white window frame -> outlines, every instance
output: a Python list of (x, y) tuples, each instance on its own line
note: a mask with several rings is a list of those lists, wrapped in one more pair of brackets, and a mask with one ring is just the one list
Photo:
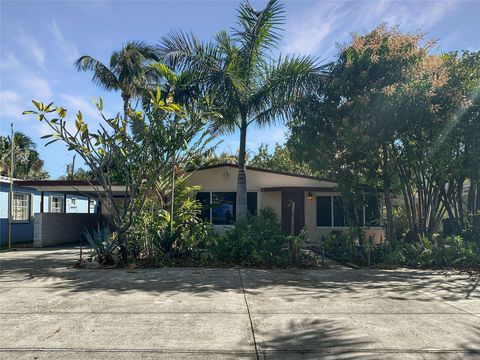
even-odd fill
[[(31, 207), (32, 209), (31, 202), (31, 198), (32, 198), (30, 193), (24, 192), (15, 191), (12, 195), (13, 196), (12, 203), (11, 217), (12, 223), (30, 223), (31, 221)], [(26, 219), (14, 219), (15, 198), (15, 195), (21, 195), (25, 197), (26, 197), (27, 201), (26, 207), (27, 207), (26, 211), (27, 217)]]
[[(64, 197), (60, 195), (50, 195), (49, 200), (49, 212), (52, 213), (64, 213)], [(53, 199), (60, 199), (60, 211), (52, 211), (53, 207), (52, 208), (53, 203)]]
[[(331, 209), (331, 222), (332, 226), (320, 226), (316, 225), (316, 228), (321, 229), (347, 229), (350, 227), (348, 226), (335, 226), (334, 217), (334, 202), (333, 198), (336, 197), (341, 197), (341, 195), (316, 195), (315, 198), (320, 197), (330, 197)], [(366, 205), (364, 204), (362, 205), (363, 209), (363, 222), (361, 227), (364, 228), (376, 229), (383, 228), (382, 226), (367, 226), (365, 225), (366, 221)], [(317, 213), (318, 209), (317, 204), (315, 199), (315, 221), (317, 224)]]

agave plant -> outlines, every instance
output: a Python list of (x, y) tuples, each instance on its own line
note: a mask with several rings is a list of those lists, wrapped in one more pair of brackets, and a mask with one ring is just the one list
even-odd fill
[(84, 236), (91, 246), (98, 261), (101, 265), (115, 263), (114, 255), (118, 250), (118, 241), (110, 236), (110, 233), (108, 225), (103, 225), (97, 224), (97, 229), (93, 229), (91, 232), (86, 229), (84, 231)]

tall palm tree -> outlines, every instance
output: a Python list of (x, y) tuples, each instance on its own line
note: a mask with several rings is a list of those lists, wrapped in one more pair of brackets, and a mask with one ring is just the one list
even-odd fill
[(245, 168), (247, 130), (250, 124), (265, 126), (286, 118), (290, 115), (297, 100), (318, 77), (318, 68), (314, 59), (308, 57), (285, 57), (279, 56), (276, 60), (272, 60), (272, 53), (276, 48), (280, 39), (280, 25), (284, 22), (283, 7), (277, 0), (270, 0), (264, 9), (260, 11), (255, 10), (248, 1), (239, 6), (237, 26), (230, 34), (225, 31), (218, 32), (214, 41), (206, 43), (200, 41), (193, 35), (180, 32), (175, 32), (161, 39), (159, 48), (163, 61), (173, 67), (180, 69), (188, 69), (202, 79), (214, 98), (215, 103), (220, 107), (222, 119), (214, 121), (213, 128), (222, 133), (234, 132), (237, 128), (240, 133), (240, 144), (239, 149), (236, 209), (237, 219), (244, 219), (247, 215), (247, 184)]
[(146, 81), (145, 67), (149, 62), (158, 60), (156, 48), (141, 41), (132, 41), (125, 44), (120, 50), (113, 52), (110, 58), (110, 62), (108, 66), (93, 57), (86, 55), (79, 57), (75, 62), (78, 71), (89, 71), (93, 72), (93, 76), (92, 81), (101, 87), (108, 91), (120, 91), (123, 101), (123, 110), (125, 119), (128, 119), (131, 99), (139, 95), (140, 90), (144, 85)]
[[(36, 145), (30, 137), (21, 132), (14, 132), (14, 172), (13, 177), (25, 179), (43, 179), (48, 178), (48, 173), (43, 169), (44, 161), (40, 159), (40, 155), (36, 149)], [(11, 138), (10, 136), (0, 136), (0, 175), (5, 176), (10, 176), (10, 168)]]

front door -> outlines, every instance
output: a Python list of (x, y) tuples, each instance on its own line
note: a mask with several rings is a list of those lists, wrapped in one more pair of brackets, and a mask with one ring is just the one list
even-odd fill
[(287, 234), (291, 234), (292, 215), (293, 203), (295, 204), (294, 209), (294, 232), (296, 236), (304, 226), (304, 191), (282, 191), (282, 208), (281, 213), (282, 231)]

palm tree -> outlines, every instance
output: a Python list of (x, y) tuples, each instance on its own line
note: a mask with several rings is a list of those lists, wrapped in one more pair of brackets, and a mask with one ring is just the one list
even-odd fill
[[(25, 179), (43, 179), (48, 178), (48, 173), (43, 169), (44, 161), (40, 159), (40, 155), (36, 149), (36, 145), (30, 137), (21, 132), (14, 132), (14, 172), (13, 177)], [(11, 137), (0, 136), (0, 175), (5, 176), (10, 176), (10, 164), (11, 142)]]
[(286, 118), (291, 114), (296, 101), (318, 77), (318, 68), (315, 61), (309, 57), (279, 57), (274, 61), (271, 56), (281, 38), (279, 26), (283, 23), (283, 6), (276, 0), (270, 0), (263, 10), (257, 11), (247, 1), (239, 6), (237, 28), (232, 29), (232, 35), (223, 30), (217, 34), (214, 42), (203, 43), (193, 35), (180, 32), (175, 32), (162, 38), (159, 48), (163, 61), (174, 68), (188, 69), (202, 79), (220, 109), (223, 118), (212, 123), (214, 130), (224, 133), (232, 132), (238, 129), (240, 133), (240, 144), (239, 149), (236, 209), (237, 219), (244, 219), (247, 215), (247, 184), (245, 168), (247, 128), (252, 124), (264, 126)]
[(139, 95), (140, 90), (144, 85), (146, 81), (146, 65), (153, 60), (158, 60), (158, 56), (155, 48), (141, 41), (132, 41), (124, 44), (122, 48), (111, 55), (109, 67), (91, 56), (86, 55), (79, 57), (75, 62), (78, 71), (89, 71), (93, 72), (93, 76), (92, 81), (101, 87), (108, 91), (120, 91), (123, 101), (123, 110), (125, 119), (128, 119), (131, 99)]

